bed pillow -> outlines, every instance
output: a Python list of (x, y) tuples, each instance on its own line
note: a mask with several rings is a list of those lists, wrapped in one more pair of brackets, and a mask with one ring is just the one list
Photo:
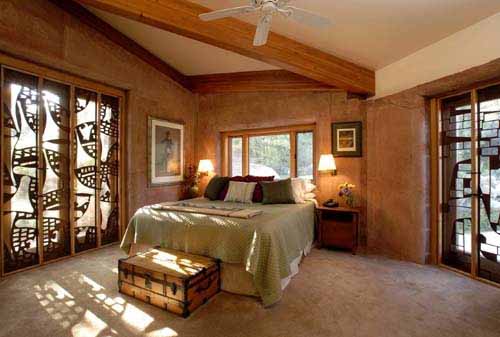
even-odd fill
[(295, 203), (300, 204), (305, 203), (305, 199), (304, 197), (305, 191), (305, 187), (306, 183), (304, 179), (300, 178), (292, 178), (291, 182), (292, 184), (293, 198), (294, 196)]
[(287, 179), (274, 182), (260, 182), (263, 192), (263, 204), (293, 204), (295, 203), (292, 186), (291, 179)]
[(316, 194), (311, 192), (312, 193), (305, 193), (304, 196), (304, 200), (309, 200), (316, 199)]
[(308, 180), (306, 180), (305, 183), (305, 191), (303, 192), (308, 193), (310, 193), (314, 191), (315, 189), (316, 191), (316, 185), (315, 185)]
[(204, 196), (209, 199), (212, 200), (217, 200), (221, 191), (226, 187), (229, 181), (229, 177), (224, 177), (214, 176), (210, 181), (205, 190)]
[(231, 202), (252, 203), (253, 194), (257, 183), (253, 182), (253, 183), (240, 182), (234, 181), (230, 181), (227, 194), (224, 201)]
[[(245, 178), (245, 182), (256, 182), (256, 183), (268, 181), (274, 181), (274, 176), (267, 176), (261, 177), (257, 176), (247, 175)], [(254, 203), (258, 203), (262, 202), (263, 198), (263, 194), (261, 185), (257, 184), (254, 191), (252, 200)]]
[[(222, 201), (224, 201), (227, 194), (228, 192), (229, 184), (230, 183), (226, 184), (224, 188), (220, 191), (218, 199)], [(229, 182), (234, 181), (241, 182), (245, 182), (245, 177), (240, 176), (237, 176), (229, 178)]]
[[(248, 175), (244, 177), (242, 176), (238, 176), (232, 177), (228, 180), (230, 181), (245, 182), (254, 182), (258, 183), (262, 181), (273, 181), (275, 176), (260, 177)], [(260, 185), (261, 184), (257, 184), (255, 189), (254, 192), (252, 199), (253, 202), (258, 202), (258, 203), (262, 202), (263, 195), (262, 194), (262, 189)], [(228, 191), (228, 183), (220, 193), (219, 196), (219, 200), (225, 200), (225, 197)]]

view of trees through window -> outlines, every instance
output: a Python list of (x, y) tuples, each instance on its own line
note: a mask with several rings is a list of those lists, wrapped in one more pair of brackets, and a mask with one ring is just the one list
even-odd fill
[(230, 175), (235, 176), (242, 176), (243, 174), (243, 165), (242, 150), (243, 152), (242, 146), (243, 141), (241, 137), (233, 137), (235, 138), (231, 138), (231, 144), (230, 142), (231, 152), (231, 171)]
[(249, 174), (256, 176), (273, 176), (277, 179), (285, 179), (291, 177), (299, 177), (307, 179), (314, 179), (314, 134), (311, 128), (296, 130), (285, 130), (280, 133), (264, 134), (259, 134), (257, 130), (254, 135), (250, 131), (239, 134), (232, 135), (227, 138), (228, 152), (228, 172), (230, 176), (237, 176)]
[(297, 134), (297, 176), (301, 178), (313, 179), (313, 132), (302, 132)]
[(290, 153), (291, 147), (289, 134), (280, 134), (278, 135), (255, 136), (249, 138), (249, 169), (251, 175), (260, 176), (275, 176), (276, 179), (282, 179), (290, 177)]

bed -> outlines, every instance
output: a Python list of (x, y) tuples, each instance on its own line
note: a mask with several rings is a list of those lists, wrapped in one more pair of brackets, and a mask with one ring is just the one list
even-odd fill
[(283, 291), (292, 276), (298, 272), (298, 265), (302, 257), (308, 254), (312, 244), (314, 232), (314, 203), (310, 201), (303, 204), (288, 204), (266, 205), (258, 203), (250, 204), (232, 203), (198, 198), (189, 200), (190, 204), (205, 208), (241, 208), (262, 210), (261, 214), (249, 219), (238, 218), (172, 210), (167, 206), (179, 204), (174, 202), (148, 206), (139, 209), (132, 218), (122, 240), (121, 247), (127, 253), (144, 247), (159, 246), (219, 259), (222, 261), (222, 289), (234, 293), (261, 297), (264, 306), (269, 306), (279, 301)]

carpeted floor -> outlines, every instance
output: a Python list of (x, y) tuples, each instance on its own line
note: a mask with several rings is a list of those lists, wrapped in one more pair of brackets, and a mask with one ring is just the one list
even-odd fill
[(6, 278), (0, 285), (0, 336), (33, 337), (79, 336), (83, 337), (126, 336), (251, 336), (255, 337), (266, 336), (340, 336), (423, 336), (427, 337), (500, 336), (500, 289), (431, 266), (423, 266), (376, 257), (353, 256), (349, 254), (317, 249), (302, 263), (300, 273), (292, 281), (279, 304), (266, 310), (254, 299), (225, 293), (221, 293), (186, 320), (118, 294), (116, 284), (116, 260), (123, 255), (116, 246)]

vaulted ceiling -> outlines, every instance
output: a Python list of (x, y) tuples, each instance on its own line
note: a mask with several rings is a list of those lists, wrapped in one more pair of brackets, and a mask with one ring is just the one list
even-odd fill
[[(156, 13), (152, 8), (161, 2), (154, 1), (150, 4), (146, 1), (131, 4), (118, 0), (76, 0), (87, 6), (93, 13), (161, 59), (185, 75), (199, 75), (248, 71), (275, 70), (279, 66), (315, 80), (349, 90), (370, 95), (374, 93), (373, 71), (384, 67), (479, 21), (500, 11), (500, 1), (494, 0), (291, 0), (293, 5), (316, 12), (331, 19), (335, 23), (327, 29), (314, 29), (277, 16), (272, 25), (272, 31), (287, 39), (291, 39), (299, 43), (295, 47), (307, 46), (315, 49), (301, 51), (311, 62), (304, 66), (280, 61), (281, 55), (272, 55), (275, 48), (281, 48), (288, 43), (277, 43), (265, 51), (245, 46), (242, 51), (236, 43), (236, 48), (231, 46), (231, 40), (222, 41), (218, 45), (225, 48), (229, 42), (229, 51), (203, 42), (212, 41), (212, 34), (232, 28), (237, 21), (224, 21), (216, 28), (198, 21), (196, 12), (248, 4), (249, 0), (191, 0), (191, 8), (188, 1), (176, 0), (177, 4), (186, 3), (187, 7), (168, 2), (161, 6), (182, 7), (181, 17), (191, 11), (188, 26), (181, 27), (184, 23), (180, 19), (176, 25), (181, 30), (184, 37), (162, 29), (170, 24), (168, 20), (176, 20), (176, 10), (164, 15), (159, 24), (151, 23)], [(250, 34), (251, 27), (241, 26), (235, 30), (236, 38)], [(237, 18), (247, 23), (255, 24), (257, 20), (256, 14)], [(293, 51), (288, 51), (288, 57), (297, 57)], [(247, 35), (241, 42), (244, 46), (248, 40)], [(213, 30), (204, 38), (205, 30)], [(196, 37), (197, 41), (184, 36)], [(353, 83), (348, 79), (354, 75)], [(193, 33), (185, 32), (186, 27)], [(352, 68), (354, 63), (361, 66)], [(319, 68), (325, 69), (323, 75)], [(271, 59), (267, 54), (270, 50)]]
[[(272, 25), (273, 31), (311, 46), (354, 62), (371, 69), (379, 69), (500, 11), (500, 1), (496, 0), (325, 0), (292, 0), (293, 5), (319, 13), (332, 19), (334, 23), (329, 29), (314, 29), (277, 16)], [(275, 69), (276, 67), (227, 51), (128, 19), (88, 7), (97, 15), (134, 40), (187, 75), (196, 75), (218, 73)], [(248, 4), (249, 0), (190, 0), (213, 9), (218, 9)], [(256, 15), (241, 16), (239, 19), (256, 24)]]

